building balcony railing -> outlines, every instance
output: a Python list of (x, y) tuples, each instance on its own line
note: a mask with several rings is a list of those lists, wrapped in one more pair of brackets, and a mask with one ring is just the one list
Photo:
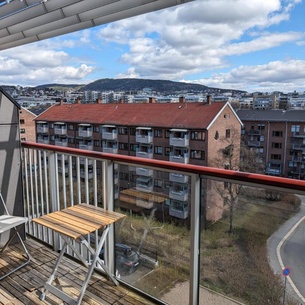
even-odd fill
[(189, 163), (189, 157), (188, 153), (186, 153), (182, 155), (172, 154), (170, 154), (170, 161), (173, 162), (182, 163), (186, 164)]
[(48, 126), (38, 125), (37, 125), (36, 129), (37, 133), (48, 133), (49, 129), (49, 128)]
[(305, 132), (304, 134), (300, 134), (300, 132), (293, 132), (292, 135), (293, 138), (305, 138)]
[(178, 173), (170, 173), (169, 177), (169, 181), (173, 182), (182, 183), (187, 183), (189, 180), (189, 176), (180, 174)]
[(149, 151), (137, 151), (136, 153), (136, 157), (145, 158), (152, 159), (153, 157), (153, 152)]
[(44, 144), (49, 144), (49, 138), (47, 137), (43, 137), (45, 138), (38, 137), (37, 139), (37, 143)]
[(93, 144), (83, 144), (79, 143), (79, 149), (89, 150), (93, 150)]
[(112, 153), (117, 154), (118, 152), (118, 148), (116, 147), (108, 147), (104, 146), (103, 148), (102, 146), (102, 151), (106, 153)]
[(67, 147), (68, 145), (68, 141), (66, 140), (55, 140), (55, 144), (56, 146), (60, 146)]
[(305, 151), (305, 144), (292, 144), (292, 149), (294, 150), (298, 150)]
[(252, 130), (252, 129), (246, 132), (248, 133), (246, 134), (251, 135), (261, 135), (261, 130)]
[(251, 147), (260, 147), (261, 146), (261, 142), (259, 141), (248, 141), (248, 146)]
[(173, 136), (175, 135), (171, 135), (170, 138), (170, 145), (177, 147), (188, 147), (189, 145), (189, 140), (188, 136), (186, 136), (182, 138), (178, 138)]
[[(23, 188), (25, 213), (30, 219), (80, 203), (86, 203), (127, 214), (124, 220), (109, 231), (105, 248), (106, 258), (105, 263), (110, 271), (117, 279), (142, 292), (143, 297), (157, 304), (176, 304), (175, 299), (162, 288), (170, 287), (175, 296), (183, 289), (181, 303), (192, 305), (205, 304), (200, 299), (204, 298), (205, 286), (210, 284), (210, 279), (205, 274), (214, 274), (213, 285), (221, 293), (230, 292), (230, 298), (237, 298), (246, 305), (253, 298), (257, 304), (263, 304), (266, 299), (277, 298), (274, 302), (282, 303), (282, 294), (272, 294), (273, 291), (283, 291), (285, 285), (276, 279), (282, 274), (278, 267), (270, 268), (269, 254), (265, 253), (269, 236), (278, 229), (278, 224), (291, 217), (299, 210), (298, 199), (294, 194), (305, 195), (305, 181), (221, 169), (113, 154), (26, 142), (22, 142), (22, 163), (24, 182)], [(123, 203), (117, 195), (119, 187), (113, 184), (114, 177), (127, 167), (154, 169), (156, 178), (141, 176), (141, 182), (137, 179), (132, 181), (137, 188), (130, 188)], [(165, 194), (170, 172), (188, 176), (189, 200), (185, 202), (171, 199)], [(25, 229), (28, 235), (50, 246), (56, 251), (61, 250), (62, 242), (57, 235), (30, 221)], [(139, 265), (125, 270), (120, 263), (119, 254), (113, 250), (116, 243), (126, 244), (138, 255)], [(67, 175), (60, 175), (58, 168), (58, 155), (67, 156)], [(249, 271), (243, 267), (246, 262), (255, 266), (259, 262), (268, 268), (267, 276), (255, 267)], [(228, 203), (228, 191), (236, 188), (238, 192), (238, 201)], [(139, 198), (144, 201), (147, 196), (153, 196), (154, 207), (150, 209), (142, 202), (135, 200)], [(93, 160), (93, 165), (80, 164), (80, 158)], [(252, 282), (261, 282), (263, 276), (264, 284), (253, 289)], [(243, 283), (236, 292), (236, 280), (240, 281), (244, 274)], [(228, 220), (231, 209), (234, 213), (233, 224)], [(89, 254), (83, 249), (84, 260), (90, 259)], [(176, 287), (177, 280), (184, 280), (183, 286)], [(233, 235), (228, 233), (232, 226), (235, 230)], [(227, 183), (232, 186), (220, 191)], [(82, 174), (90, 172), (92, 179)], [(282, 199), (278, 204), (274, 204), (274, 198), (278, 200)], [(69, 250), (66, 252), (73, 257), (74, 253)], [(250, 293), (249, 299), (240, 300), (240, 296), (247, 298)], [(146, 190), (155, 186), (148, 194)], [(228, 263), (228, 252), (231, 258)], [(82, 248), (81, 243), (75, 245)], [(249, 284), (248, 275), (252, 280)], [(145, 278), (145, 285), (141, 279)], [(287, 251), (282, 250), (281, 255)], [(34, 166), (35, 170), (29, 170)], [(230, 209), (231, 203), (234, 208)]]
[(137, 143), (141, 143), (148, 144), (153, 143), (153, 137), (151, 133), (147, 134), (148, 135), (140, 134), (136, 133), (136, 141)]
[(299, 156), (293, 155), (292, 157), (292, 161), (299, 162), (305, 162), (305, 155), (301, 155)]
[(136, 173), (137, 175), (148, 176), (153, 176), (153, 170), (151, 169), (139, 167), (136, 168)]
[(171, 187), (169, 191), (169, 198), (180, 201), (187, 201), (188, 199), (188, 190), (178, 190), (174, 187)]

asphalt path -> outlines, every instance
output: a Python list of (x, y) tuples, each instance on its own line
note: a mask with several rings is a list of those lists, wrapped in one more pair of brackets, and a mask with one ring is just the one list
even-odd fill
[(286, 222), (268, 239), (268, 246), (269, 262), (275, 273), (281, 275), (284, 282), (285, 278), (282, 273), (284, 268), (290, 268), (290, 274), (287, 278), (286, 284), (287, 282), (286, 290), (290, 296), (296, 299), (301, 304), (305, 304), (305, 196), (300, 196), (302, 202), (299, 212)]

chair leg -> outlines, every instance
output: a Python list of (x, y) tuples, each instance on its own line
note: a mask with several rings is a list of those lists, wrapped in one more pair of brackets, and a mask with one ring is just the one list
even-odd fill
[(24, 250), (25, 254), (27, 258), (27, 260), (23, 263), (19, 265), (15, 268), (11, 270), (7, 273), (4, 275), (0, 277), (0, 281), (16, 271), (20, 269), (28, 264), (29, 264), (30, 260), (30, 255), (19, 233), (18, 227), (17, 229), (16, 227), (14, 228), (15, 232), (12, 236), (7, 242), (1, 250), (0, 253), (2, 253), (10, 243), (13, 239), (16, 235), (17, 236)]

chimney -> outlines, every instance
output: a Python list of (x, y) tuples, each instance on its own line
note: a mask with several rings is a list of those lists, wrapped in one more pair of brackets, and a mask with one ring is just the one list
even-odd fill
[(179, 99), (179, 103), (185, 103), (185, 97), (184, 96), (180, 96)]
[(103, 99), (99, 98), (97, 99), (96, 100), (97, 105), (98, 104), (102, 104), (102, 100)]
[(59, 104), (61, 107), (64, 103), (63, 99), (61, 99), (59, 103)]
[(156, 103), (156, 98), (152, 97), (149, 97), (149, 103)]
[(79, 98), (77, 98), (75, 103), (77, 104), (81, 104), (81, 99)]
[(123, 104), (124, 102), (123, 98), (120, 98), (119, 100), (119, 104)]
[(210, 105), (211, 105), (212, 101), (212, 99), (211, 95), (207, 95), (207, 104)]

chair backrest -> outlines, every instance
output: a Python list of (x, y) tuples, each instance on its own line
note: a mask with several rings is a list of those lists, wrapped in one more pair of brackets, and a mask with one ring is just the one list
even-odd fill
[(0, 192), (0, 201), (1, 201), (5, 211), (8, 216), (9, 214), (6, 204), (2, 195), (1, 190)]

